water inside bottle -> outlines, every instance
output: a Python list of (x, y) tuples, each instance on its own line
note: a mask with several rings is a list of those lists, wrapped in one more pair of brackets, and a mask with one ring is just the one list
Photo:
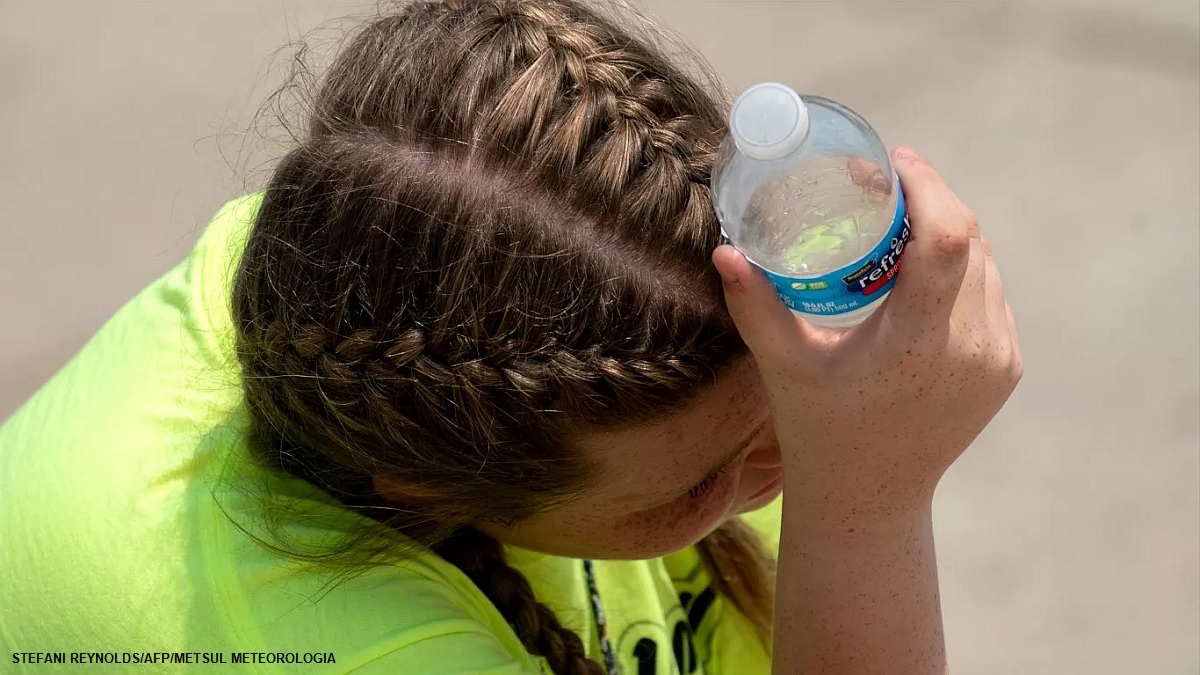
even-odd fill
[(892, 224), (894, 206), (892, 182), (875, 163), (858, 156), (832, 155), (805, 159), (792, 166), (790, 170), (762, 184), (751, 197), (742, 216), (740, 247), (761, 265), (779, 274), (802, 276), (823, 275), (854, 263), (875, 245)]

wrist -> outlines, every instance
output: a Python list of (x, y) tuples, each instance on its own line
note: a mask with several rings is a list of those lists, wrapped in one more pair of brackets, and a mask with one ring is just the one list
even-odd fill
[(777, 634), (788, 634), (789, 640), (775, 650), (775, 673), (811, 672), (849, 674), (872, 673), (942, 673), (945, 666), (931, 500), (879, 513), (848, 513), (840, 509), (830, 512), (794, 502), (785, 491), (777, 587)]
[(932, 517), (932, 506), (935, 484), (920, 484), (905, 486), (890, 485), (882, 489), (860, 484), (841, 487), (821, 487), (810, 481), (789, 481), (785, 470), (783, 510), (789, 515), (794, 527), (815, 531), (854, 531), (866, 533), (908, 528), (915, 523), (928, 522)]

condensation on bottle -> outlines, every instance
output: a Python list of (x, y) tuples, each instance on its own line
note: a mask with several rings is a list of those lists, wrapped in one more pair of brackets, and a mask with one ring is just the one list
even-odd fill
[(799, 94), (785, 84), (766, 82), (751, 87), (740, 96), (730, 112), (730, 132), (721, 146), (711, 179), (714, 203), (724, 236), (771, 280), (787, 307), (814, 324), (833, 327), (856, 326), (878, 308), (893, 288), (910, 231), (902, 191), (881, 139), (861, 116), (839, 103), (824, 98)]

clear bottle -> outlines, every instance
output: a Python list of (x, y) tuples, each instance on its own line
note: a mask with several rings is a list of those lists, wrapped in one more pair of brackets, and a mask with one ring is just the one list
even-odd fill
[(749, 87), (738, 99), (730, 113), (730, 133), (721, 147), (712, 175), (713, 201), (726, 239), (766, 273), (789, 308), (814, 324), (833, 327), (855, 326), (876, 310), (893, 286), (910, 232), (902, 192), (884, 144), (865, 120), (848, 108), (828, 99), (800, 94), (783, 84), (768, 82)]

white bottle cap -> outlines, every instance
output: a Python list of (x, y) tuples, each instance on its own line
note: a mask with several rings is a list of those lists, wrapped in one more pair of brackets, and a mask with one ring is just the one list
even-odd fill
[(745, 91), (736, 101), (730, 114), (730, 131), (739, 150), (751, 158), (764, 161), (776, 160), (786, 156), (799, 148), (807, 136), (809, 129), (809, 117), (807, 107), (799, 95), (787, 85), (774, 82), (765, 82), (753, 86)]

